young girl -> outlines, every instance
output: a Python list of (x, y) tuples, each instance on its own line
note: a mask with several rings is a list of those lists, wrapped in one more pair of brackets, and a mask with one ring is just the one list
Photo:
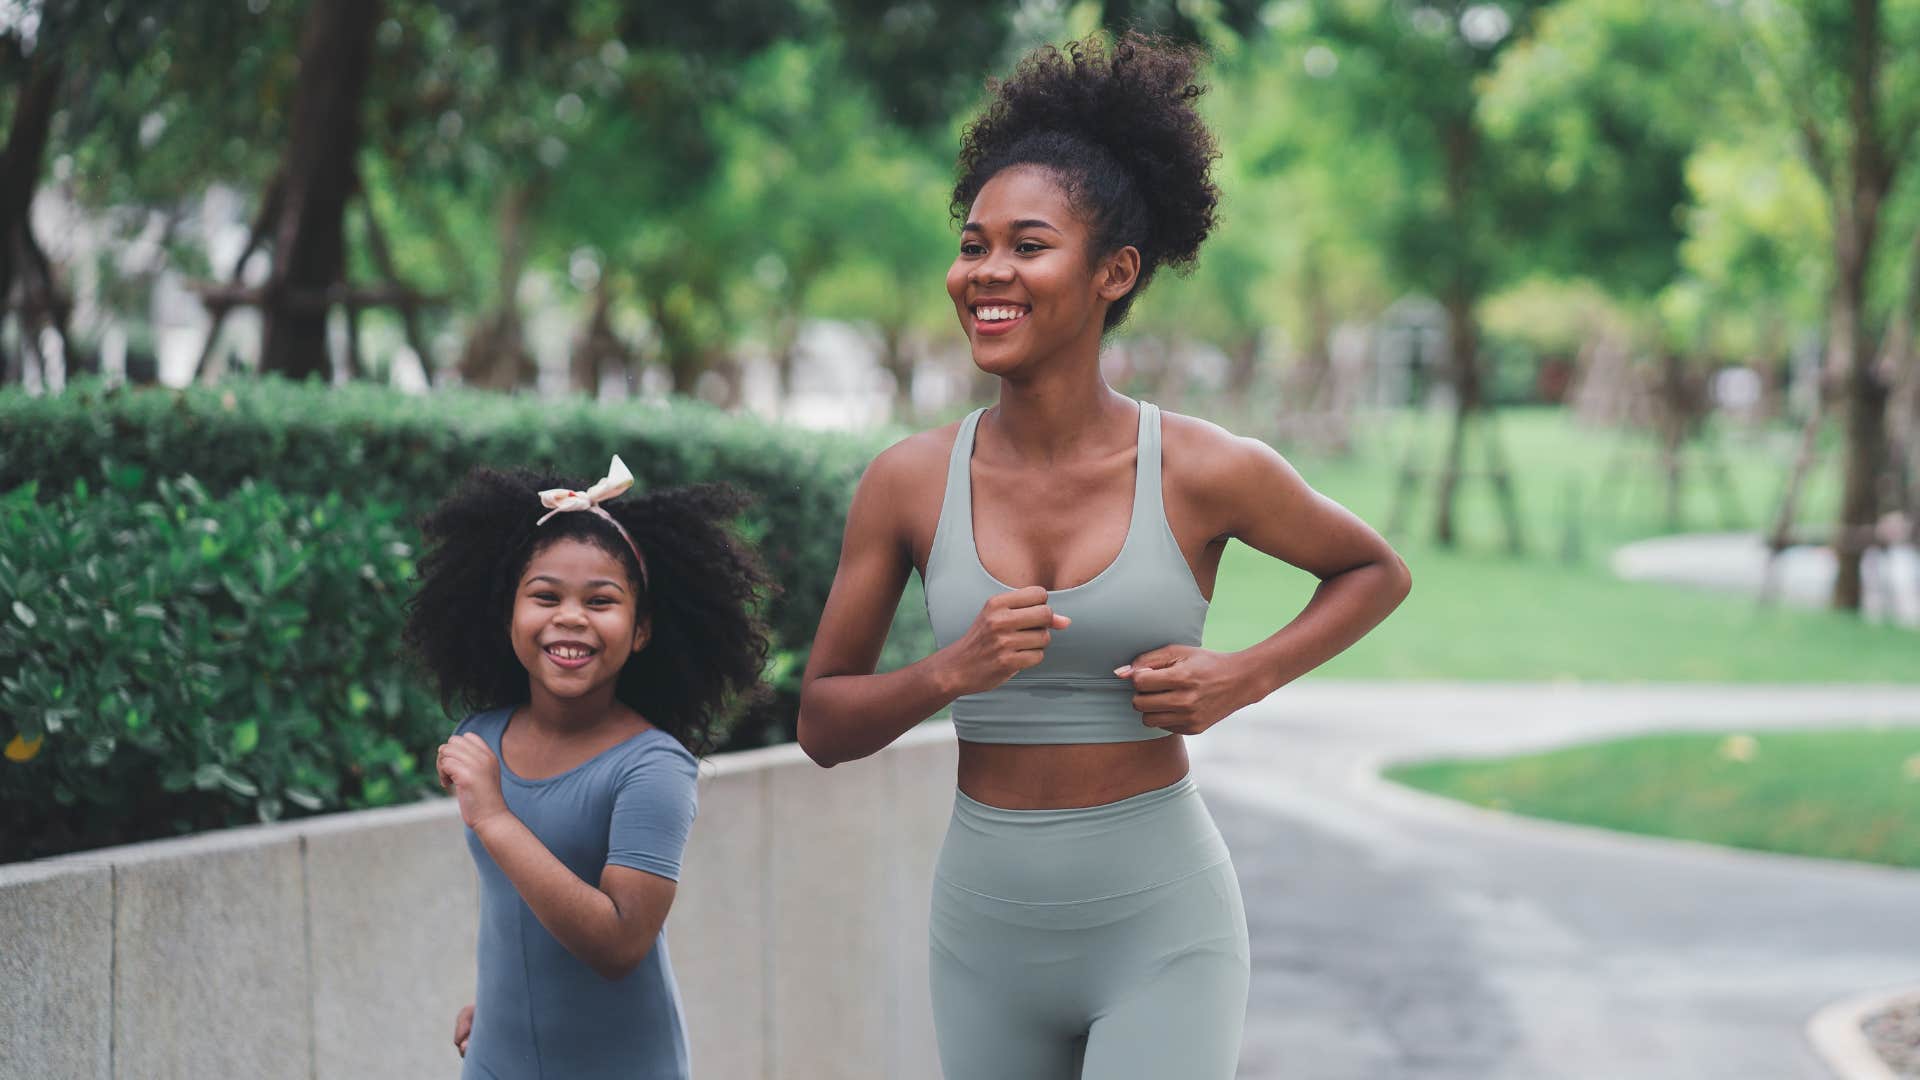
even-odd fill
[(723, 709), (755, 691), (768, 643), (753, 609), (768, 585), (758, 564), (727, 530), (743, 500), (721, 487), (679, 489), (620, 499), (633, 479), (616, 456), (607, 477), (585, 490), (525, 471), (478, 470), (424, 522), (430, 546), (406, 631), (449, 703), (474, 710), (436, 754), (439, 780), (456, 795), (481, 884), (477, 999), (456, 1017), (454, 1038), (467, 1080), (511, 1080), (533, 1077), (679, 1079), (690, 1075), (686, 1039), (662, 928), (674, 896), (681, 854), (695, 811), (696, 756), (709, 751)]
[[(1029, 54), (965, 132), (952, 204), (961, 228), (946, 286), (976, 366), (999, 379), (996, 405), (894, 445), (869, 466), (851, 505), (840, 562), (805, 674), (798, 740), (823, 765), (870, 755), (949, 703), (960, 744), (956, 803), (931, 890), (931, 990), (940, 1057), (947, 1080), (1228, 1080), (1235, 1074), (1248, 989), (1249, 943), (1238, 883), (1226, 848), (1189, 775), (1184, 742), (1317, 666), (1362, 637), (1408, 594), (1410, 573), (1375, 530), (1314, 490), (1269, 446), (1117, 394), (1101, 377), (1100, 347), (1161, 267), (1190, 267), (1215, 220), (1214, 142), (1194, 108), (1196, 55), (1132, 34), (1108, 48), (1096, 39)], [(1261, 643), (1231, 654), (1199, 647), (1221, 553), (1235, 539), (1322, 579), (1307, 608)], [(882, 675), (873, 670), (903, 585), (918, 570), (939, 650), (917, 663)]]

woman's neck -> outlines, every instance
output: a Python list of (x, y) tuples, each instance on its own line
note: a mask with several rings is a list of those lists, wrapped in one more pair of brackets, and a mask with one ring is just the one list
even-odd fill
[(1046, 464), (1105, 449), (1117, 428), (1125, 428), (1135, 415), (1135, 402), (1108, 386), (1098, 370), (1097, 356), (1093, 364), (1019, 379), (1002, 378), (997, 406), (989, 418), (995, 439), (1012, 454), (1022, 460)]

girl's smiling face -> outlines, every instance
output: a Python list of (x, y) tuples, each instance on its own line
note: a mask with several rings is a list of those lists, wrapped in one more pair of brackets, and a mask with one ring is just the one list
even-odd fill
[(510, 622), (511, 646), (536, 688), (560, 698), (578, 698), (613, 683), (631, 655), (646, 645), (651, 620), (637, 617), (637, 598), (623, 562), (599, 546), (574, 539), (560, 539), (535, 551), (521, 577), (515, 594)]

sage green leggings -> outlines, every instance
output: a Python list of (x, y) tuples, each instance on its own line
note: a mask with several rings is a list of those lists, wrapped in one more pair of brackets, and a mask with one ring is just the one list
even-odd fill
[(991, 807), (959, 793), (934, 876), (931, 919), (931, 989), (940, 1056), (946, 1080), (1231, 1080), (1235, 1072), (1248, 993), (1249, 944), (1238, 882), (1224, 844), (1190, 777), (1171, 786), (1102, 806), (1064, 810), (1013, 810)]

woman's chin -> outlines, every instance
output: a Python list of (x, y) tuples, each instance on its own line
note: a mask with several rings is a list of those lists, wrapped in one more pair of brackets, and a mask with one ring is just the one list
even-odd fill
[(1002, 378), (1020, 375), (1027, 364), (1028, 358), (1025, 354), (1006, 349), (989, 346), (983, 349), (976, 345), (972, 352), (972, 359), (977, 369), (986, 374)]

